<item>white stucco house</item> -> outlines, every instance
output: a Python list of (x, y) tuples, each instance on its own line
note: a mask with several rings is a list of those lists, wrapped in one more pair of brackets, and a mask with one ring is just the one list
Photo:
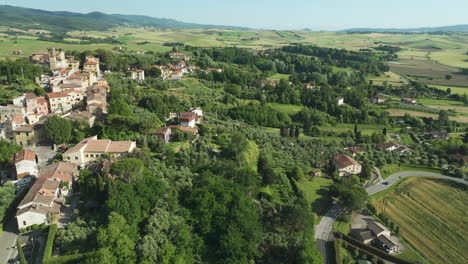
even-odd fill
[(361, 173), (362, 169), (362, 167), (360, 163), (354, 159), (348, 156), (343, 154), (340, 154), (336, 156), (335, 155), (334, 162), (336, 170), (340, 176), (350, 175), (357, 174)]
[(95, 136), (84, 139), (76, 145), (66, 151), (63, 155), (64, 161), (79, 165), (83, 165), (99, 159), (104, 155), (108, 155), (114, 158), (123, 157), (127, 155), (132, 152), (136, 147), (136, 142), (130, 141), (112, 141), (107, 139), (101, 140), (97, 139), (97, 136)]

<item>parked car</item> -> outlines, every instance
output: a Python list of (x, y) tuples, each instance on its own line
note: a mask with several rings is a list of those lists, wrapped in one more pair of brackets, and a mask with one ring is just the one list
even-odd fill
[(390, 182), (386, 181), (381, 184), (385, 185), (389, 185), (389, 183)]

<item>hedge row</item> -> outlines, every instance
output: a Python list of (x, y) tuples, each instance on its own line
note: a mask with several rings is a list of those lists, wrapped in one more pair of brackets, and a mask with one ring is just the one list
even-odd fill
[(340, 240), (336, 239), (334, 241), (335, 260), (335, 263), (337, 264), (341, 264), (343, 263), (341, 255), (341, 249)]
[(21, 264), (27, 264), (27, 261), (25, 257), (24, 252), (18, 239), (16, 241), (16, 245), (18, 253), (18, 254), (20, 261)]
[(55, 224), (49, 226), (49, 231), (45, 247), (44, 251), (43, 260), (43, 264), (48, 264), (48, 263), (52, 257), (53, 249), (53, 245), (54, 241), (58, 228), (59, 227)]
[(353, 245), (371, 253), (382, 259), (393, 262), (397, 264), (414, 264), (411, 262), (407, 261), (395, 256), (388, 254), (384, 251), (365, 244), (349, 236), (339, 233), (340, 237), (345, 241)]

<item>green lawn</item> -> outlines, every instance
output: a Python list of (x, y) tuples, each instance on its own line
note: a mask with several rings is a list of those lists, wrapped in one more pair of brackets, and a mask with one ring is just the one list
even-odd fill
[(329, 208), (331, 199), (328, 195), (328, 188), (333, 184), (333, 180), (328, 178), (320, 177), (315, 177), (311, 180), (304, 178), (299, 181), (298, 184), (299, 189), (303, 192), (309, 204), (311, 204), (313, 212), (318, 216), (322, 216), (327, 210)]
[(272, 79), (276, 79), (281, 80), (279, 79), (289, 80), (289, 76), (291, 75), (285, 74), (276, 74), (270, 77)]
[(455, 86), (439, 85), (430, 85), (442, 90), (447, 90), (449, 88), (451, 89), (451, 93), (454, 94), (460, 94), (458, 95), (468, 94), (468, 87), (459, 86)]
[(339, 232), (344, 234), (348, 234), (350, 231), (350, 224), (348, 223), (343, 222), (339, 221), (335, 221), (333, 224), (333, 232)]
[(277, 103), (268, 103), (267, 105), (278, 111), (283, 112), (286, 114), (291, 115), (297, 114), (299, 112), (305, 107), (298, 105), (283, 104)]
[(421, 171), (435, 173), (442, 173), (442, 170), (436, 168), (432, 168), (423, 166), (413, 165), (403, 165), (399, 166), (398, 164), (391, 164), (383, 166), (381, 169), (382, 177), (385, 179), (389, 177), (391, 175), (395, 173), (406, 171)]
[(432, 105), (449, 106), (463, 106), (463, 103), (459, 101), (446, 100), (442, 100), (425, 98), (419, 98), (417, 99), (418, 103), (425, 105)]

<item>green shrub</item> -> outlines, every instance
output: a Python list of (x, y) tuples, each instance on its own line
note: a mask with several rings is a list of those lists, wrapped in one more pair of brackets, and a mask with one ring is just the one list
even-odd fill
[(52, 257), (53, 245), (54, 240), (58, 229), (58, 226), (55, 224), (49, 226), (49, 231), (45, 247), (44, 252), (43, 258), (43, 262), (44, 264), (48, 264), (48, 263)]
[(27, 262), (22, 248), (20, 244), (18, 239), (17, 238), (16, 245), (18, 251), (18, 255), (20, 259), (20, 263), (23, 264), (27, 264)]

